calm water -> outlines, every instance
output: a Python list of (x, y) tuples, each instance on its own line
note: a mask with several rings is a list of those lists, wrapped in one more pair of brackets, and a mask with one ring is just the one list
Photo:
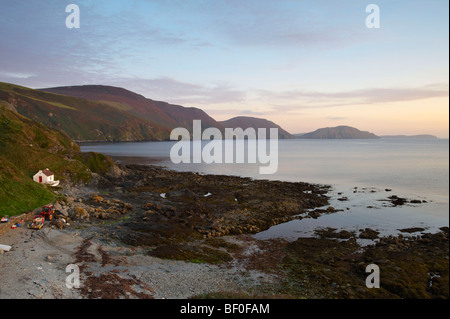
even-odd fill
[[(297, 220), (275, 226), (255, 236), (261, 238), (284, 237), (290, 239), (311, 235), (316, 227), (332, 227), (358, 231), (362, 228), (369, 227), (379, 230), (382, 234), (396, 234), (399, 228), (414, 227), (426, 228), (431, 233), (440, 227), (449, 225), (449, 139), (388, 139), (366, 140), (298, 140), (279, 140), (278, 155), (278, 171), (272, 175), (259, 175), (259, 166), (263, 164), (173, 164), (169, 157), (170, 149), (176, 142), (114, 143), (85, 145), (81, 147), (83, 152), (94, 151), (109, 155), (120, 161), (160, 165), (171, 169), (212, 174), (238, 175), (255, 178), (289, 181), (299, 181), (332, 185), (330, 205), (345, 211), (315, 219)], [(392, 195), (414, 199), (427, 200), (422, 204), (411, 204), (395, 207), (383, 200)], [(345, 196), (349, 201), (338, 201)]]

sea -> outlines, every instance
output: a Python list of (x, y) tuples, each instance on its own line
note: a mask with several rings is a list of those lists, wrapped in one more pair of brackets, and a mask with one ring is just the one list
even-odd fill
[[(315, 236), (315, 230), (327, 227), (357, 232), (369, 228), (379, 231), (381, 236), (404, 234), (401, 230), (407, 228), (423, 228), (423, 232), (435, 233), (442, 227), (449, 227), (449, 139), (381, 138), (382, 139), (360, 140), (355, 139), (317, 140), (299, 139), (278, 141), (278, 170), (273, 174), (260, 174), (260, 167), (269, 164), (249, 163), (208, 164), (201, 160), (197, 163), (174, 163), (170, 157), (170, 151), (178, 142), (172, 141), (154, 142), (100, 143), (81, 144), (82, 152), (96, 151), (110, 156), (118, 162), (160, 166), (173, 170), (197, 172), (203, 174), (233, 175), (258, 179), (278, 180), (292, 182), (304, 182), (331, 186), (328, 196), (330, 204), (324, 208), (331, 206), (340, 211), (327, 215), (323, 215), (316, 219), (308, 218), (294, 220), (274, 226), (253, 236), (260, 239), (283, 238), (287, 240), (294, 240), (300, 237)], [(390, 196), (401, 197), (413, 202), (395, 206), (388, 200)], [(202, 148), (211, 143), (220, 143), (220, 141), (202, 141)]]

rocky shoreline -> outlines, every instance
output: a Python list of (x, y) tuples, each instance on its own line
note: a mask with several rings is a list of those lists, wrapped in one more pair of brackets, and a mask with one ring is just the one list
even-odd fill
[[(292, 242), (281, 240), (256, 240), (252, 235), (278, 224), (295, 219), (315, 218), (338, 211), (329, 205), (328, 186), (252, 179), (231, 176), (209, 175), (187, 172), (177, 172), (154, 166), (120, 165), (113, 174), (96, 178), (89, 186), (61, 188), (55, 204), (58, 216), (39, 232), (22, 228), (10, 231), (1, 237), (2, 244), (12, 244), (13, 250), (0, 256), (0, 267), (19, 276), (19, 272), (33, 267), (25, 263), (32, 263), (41, 275), (44, 268), (53, 275), (35, 280), (35, 284), (24, 282), (21, 286), (7, 280), (0, 290), (1, 298), (193, 298), (246, 298), (250, 297), (269, 298), (448, 298), (448, 227), (435, 234), (425, 234), (423, 229), (405, 229), (405, 236), (378, 238), (378, 232), (367, 227), (358, 234), (334, 229), (318, 230), (314, 238), (301, 238)], [(380, 289), (368, 289), (365, 285), (365, 266), (371, 263), (379, 264), (383, 270), (382, 283), (389, 283)], [(66, 274), (60, 267), (72, 263), (80, 265), (82, 288), (68, 291), (64, 286)], [(356, 242), (357, 238), (375, 240), (373, 245), (362, 247)], [(42, 293), (42, 286), (54, 287)]]
[(109, 236), (132, 246), (152, 246), (190, 240), (211, 238), (229, 235), (254, 234), (273, 226), (293, 219), (316, 218), (323, 214), (329, 214), (336, 211), (333, 207), (319, 208), (328, 205), (327, 186), (251, 179), (232, 176), (208, 175), (186, 172), (177, 172), (153, 166), (125, 165), (120, 167), (124, 174), (99, 181), (97, 189), (86, 190), (76, 198), (70, 189), (62, 192), (64, 197), (55, 203), (56, 209), (68, 220), (76, 221), (80, 227), (108, 223), (115, 226), (114, 232), (106, 226)]

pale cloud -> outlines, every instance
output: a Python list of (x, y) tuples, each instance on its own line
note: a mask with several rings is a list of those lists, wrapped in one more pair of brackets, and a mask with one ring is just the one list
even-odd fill
[[(232, 46), (238, 45), (242, 47), (293, 48), (315, 47), (335, 49), (350, 45), (356, 42), (367, 41), (371, 38), (360, 25), (361, 16), (355, 15), (353, 19), (343, 19), (347, 14), (341, 4), (328, 1), (316, 1), (314, 10), (307, 2), (273, 1), (265, 1), (263, 6), (261, 0), (229, 0), (225, 1), (214, 1), (211, 5), (198, 7), (199, 13), (206, 22), (211, 33)], [(355, 5), (351, 10), (357, 10), (360, 5)]]
[[(369, 88), (337, 92), (325, 92), (302, 89), (276, 92), (267, 90), (253, 89), (246, 90), (237, 88), (231, 84), (223, 83), (209, 86), (181, 81), (168, 77), (160, 77), (153, 79), (145, 79), (137, 78), (116, 80), (110, 85), (122, 86), (152, 99), (157, 99), (186, 106), (200, 106), (215, 116), (226, 118), (240, 115), (272, 117), (281, 114), (296, 116), (302, 115), (304, 110), (313, 109), (343, 108), (354, 105), (383, 105), (394, 102), (404, 102), (442, 97), (449, 97), (448, 83), (440, 83), (430, 84), (418, 87), (388, 88)], [(329, 116), (325, 119), (338, 121), (347, 119), (347, 116)]]
[(0, 71), (0, 76), (2, 77), (14, 79), (28, 79), (36, 76), (36, 74), (30, 73), (11, 72), (5, 71)]
[(420, 87), (398, 88), (373, 88), (328, 94), (321, 95), (322, 96), (335, 99), (353, 99), (356, 101), (352, 104), (373, 104), (390, 102), (407, 101), (419, 100), (437, 97), (445, 97), (449, 95), (448, 84), (434, 84)]
[(180, 81), (169, 77), (160, 77), (152, 79), (133, 78), (125, 79), (117, 79), (113, 81), (114, 85), (126, 87), (149, 98), (162, 100), (176, 104), (181, 104), (186, 106), (193, 105), (208, 105), (232, 103), (238, 103), (246, 99), (246, 92), (235, 88), (229, 84), (223, 83), (214, 84), (209, 86)]
[(274, 112), (284, 111), (294, 113), (298, 110), (312, 108), (320, 108), (339, 107), (353, 105), (367, 105), (382, 104), (394, 102), (399, 102), (420, 100), (439, 97), (449, 97), (449, 89), (447, 83), (438, 83), (417, 87), (389, 88), (370, 88), (337, 92), (324, 92), (308, 90), (293, 90), (278, 92), (263, 91), (259, 90), (259, 94), (266, 99), (272, 102)]
[[(283, 115), (302, 116), (306, 110), (323, 110), (323, 112), (331, 108), (337, 109), (360, 105), (367, 108), (371, 106), (380, 105), (384, 105), (397, 102), (402, 103), (449, 96), (448, 84), (444, 83), (438, 83), (418, 87), (400, 88), (369, 88), (351, 91), (333, 92), (325, 92), (306, 90), (294, 90), (278, 92), (263, 90), (254, 90), (251, 94), (246, 94), (253, 97), (245, 100), (245, 109), (240, 109), (235, 106), (221, 109), (221, 111), (214, 109), (214, 114), (221, 115), (230, 114), (230, 116), (245, 115), (265, 116), (268, 117)], [(324, 119), (336, 121), (343, 120), (347, 120), (350, 116), (326, 116)], [(250, 104), (254, 106), (254, 109), (249, 108)]]
[(349, 117), (337, 116), (329, 116), (325, 117), (325, 119), (335, 121), (347, 120), (348, 118)]

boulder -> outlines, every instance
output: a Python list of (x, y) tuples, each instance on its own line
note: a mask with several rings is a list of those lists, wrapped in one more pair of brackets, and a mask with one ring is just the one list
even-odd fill
[(74, 210), (74, 217), (75, 219), (79, 219), (83, 220), (84, 219), (89, 220), (89, 213), (83, 208), (79, 207), (75, 207)]
[(54, 205), (55, 210), (57, 211), (61, 211), (63, 208), (62, 204), (60, 203), (62, 202), (56, 202)]
[(64, 217), (68, 217), (69, 215), (69, 209), (68, 207), (64, 207), (59, 211)]
[(102, 203), (104, 199), (100, 196), (99, 197), (96, 193), (92, 198), (95, 202), (100, 203)]

